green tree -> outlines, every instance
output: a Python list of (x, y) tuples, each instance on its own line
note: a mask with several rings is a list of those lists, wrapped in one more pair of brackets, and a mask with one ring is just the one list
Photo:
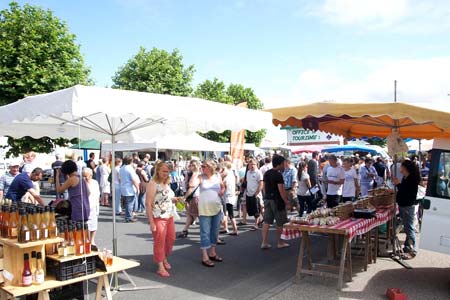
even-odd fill
[[(247, 88), (240, 84), (230, 84), (227, 90), (227, 95), (233, 98), (234, 102), (234, 105), (236, 105), (243, 102), (247, 102), (247, 107), (251, 109), (260, 110), (264, 108), (263, 104), (251, 88)], [(258, 147), (266, 133), (266, 130), (262, 130), (253, 132), (247, 130), (245, 137), (247, 143), (255, 143)]]
[[(75, 42), (75, 35), (69, 32), (67, 24), (55, 17), (51, 11), (27, 4), (22, 7), (16, 2), (11, 2), (8, 9), (0, 10), (0, 105), (11, 103), (30, 95), (45, 93), (69, 87), (78, 84), (87, 84), (91, 82), (89, 78), (90, 70), (85, 66), (79, 45)], [(51, 139), (45, 138), (35, 140), (33, 139), (25, 138), (15, 142), (11, 139), (12, 147), (9, 153), (16, 153), (22, 149), (16, 147), (22, 144), (31, 150), (37, 151), (40, 149), (50, 151), (55, 143)]]
[[(213, 81), (207, 80), (197, 86), (193, 96), (201, 98), (232, 105), (236, 105), (246, 101), (248, 108), (259, 110), (263, 108), (263, 104), (262, 103), (251, 88), (247, 88), (240, 84), (231, 84), (227, 87), (223, 82), (215, 78)], [(202, 135), (207, 138), (219, 142), (230, 142), (230, 131), (226, 131), (223, 133), (212, 132), (212, 131)], [(246, 131), (246, 142), (253, 143), (259, 145), (265, 134), (265, 130), (254, 132)]]
[(118, 70), (112, 78), (114, 84), (112, 88), (118, 88), (122, 89), (163, 94), (167, 94), (181, 96), (189, 96), (193, 90), (191, 84), (195, 70), (193, 64), (185, 67), (182, 61), (184, 59), (177, 48), (170, 53), (164, 50), (153, 48), (149, 53), (145, 48), (141, 47), (136, 55), (127, 61), (128, 62)]

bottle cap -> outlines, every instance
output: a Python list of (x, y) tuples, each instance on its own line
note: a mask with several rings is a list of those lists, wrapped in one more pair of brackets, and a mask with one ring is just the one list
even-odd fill
[(39, 252), (37, 254), (37, 259), (42, 259), (42, 254), (43, 253)]
[(45, 212), (48, 212), (50, 210), (49, 206), (45, 206), (44, 209)]
[(29, 260), (29, 254), (28, 253), (24, 253), (24, 260)]
[(32, 251), (31, 253), (31, 257), (33, 258), (37, 258), (36, 257), (37, 252), (36, 251)]

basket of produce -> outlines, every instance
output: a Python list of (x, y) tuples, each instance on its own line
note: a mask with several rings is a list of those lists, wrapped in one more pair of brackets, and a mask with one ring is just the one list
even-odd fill
[(354, 201), (354, 205), (355, 209), (365, 209), (369, 207), (369, 197), (365, 197), (360, 199), (355, 202)]
[(344, 220), (350, 218), (351, 218), (354, 210), (354, 206), (352, 202), (347, 202), (345, 203), (338, 205), (340, 206), (335, 207), (335, 216), (341, 218), (339, 219)]
[(389, 189), (379, 189), (381, 190), (377, 190), (373, 197), (369, 198), (369, 203), (374, 206), (377, 207), (382, 207), (391, 206), (394, 204), (395, 200), (395, 195), (393, 190)]

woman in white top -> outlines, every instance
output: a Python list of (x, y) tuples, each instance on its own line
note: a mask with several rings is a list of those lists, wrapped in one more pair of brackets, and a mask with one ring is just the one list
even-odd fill
[(223, 260), (216, 252), (216, 246), (218, 241), (219, 227), (222, 217), (221, 211), (222, 207), (221, 198), (224, 194), (225, 188), (220, 175), (216, 173), (216, 163), (212, 160), (208, 160), (203, 162), (201, 166), (203, 174), (198, 177), (200, 184), (199, 188), (200, 192), (198, 205), (199, 213), (201, 246), (202, 256), (202, 264), (207, 267), (214, 267), (214, 262), (222, 262)]
[(103, 163), (99, 164), (97, 172), (100, 172), (100, 182), (99, 182), (101, 193), (101, 197), (100, 204), (105, 206), (109, 206), (109, 195), (111, 190), (110, 183), (108, 179), (111, 172), (108, 162), (106, 158), (102, 158), (102, 162)]
[(297, 195), (300, 206), (299, 212), (299, 216), (302, 217), (305, 210), (305, 205), (307, 208), (307, 214), (312, 213), (310, 212), (316, 209), (313, 206), (313, 198), (310, 191), (311, 187), (310, 177), (308, 173), (308, 165), (305, 161), (301, 161), (298, 167), (299, 171), (298, 172), (298, 184)]
[(154, 260), (158, 265), (158, 269), (157, 274), (163, 277), (168, 277), (171, 275), (167, 272), (172, 268), (167, 259), (167, 257), (171, 254), (175, 238), (175, 227), (173, 217), (173, 213), (175, 208), (174, 204), (177, 200), (170, 186), (169, 168), (167, 164), (160, 161), (155, 167), (155, 171), (154, 175), (149, 183), (147, 183), (146, 194), (146, 210), (152, 234), (154, 239), (153, 248), (153, 256)]
[(345, 158), (343, 161), (343, 166), (345, 174), (345, 179), (343, 187), (343, 202), (352, 201), (352, 202), (356, 200), (359, 195), (359, 189), (358, 176), (355, 169), (353, 167), (353, 162), (351, 158)]
[(200, 193), (199, 186), (200, 164), (199, 160), (191, 160), (188, 167), (188, 173), (185, 179), (186, 190), (185, 197), (191, 199), (188, 201), (186, 201), (186, 222), (184, 227), (182, 231), (178, 236), (178, 238), (187, 238), (189, 233), (188, 229), (194, 222), (198, 217), (198, 211), (199, 191)]
[(91, 245), (95, 246), (95, 237), (98, 225), (99, 207), (100, 191), (98, 182), (92, 178), (93, 174), (92, 169), (86, 167), (82, 169), (82, 174), (85, 179), (90, 192), (89, 197), (89, 201), (90, 211), (89, 218), (87, 223), (90, 234), (90, 239)]
[[(224, 198), (226, 206), (226, 210), (225, 212), (230, 220), (232, 225), (233, 231), (228, 235), (234, 235), (234, 236), (238, 235), (238, 231), (236, 221), (234, 217), (234, 207), (237, 203), (236, 194), (236, 178), (232, 170), (232, 165), (229, 161), (224, 163), (225, 171), (225, 176), (224, 180), (225, 190)], [(225, 218), (225, 229), (228, 233), (228, 223)]]

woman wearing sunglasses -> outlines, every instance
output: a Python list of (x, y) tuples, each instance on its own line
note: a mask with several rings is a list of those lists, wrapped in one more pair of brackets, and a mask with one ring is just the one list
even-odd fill
[(223, 260), (216, 252), (216, 246), (218, 242), (219, 226), (222, 219), (222, 207), (221, 198), (224, 194), (225, 188), (220, 175), (216, 173), (216, 163), (212, 160), (206, 160), (201, 164), (202, 173), (199, 177), (200, 186), (199, 187), (200, 190), (198, 206), (199, 211), (200, 231), (202, 258), (202, 264), (206, 267), (214, 267), (214, 262), (222, 262)]

